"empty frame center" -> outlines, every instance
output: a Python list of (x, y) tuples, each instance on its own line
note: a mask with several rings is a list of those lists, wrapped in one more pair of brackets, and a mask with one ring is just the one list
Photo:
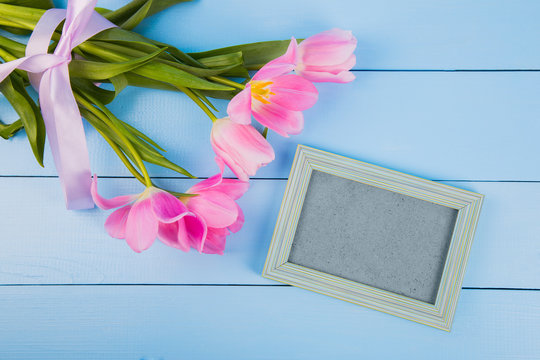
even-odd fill
[(454, 228), (458, 211), (452, 208), (436, 204), (323, 172), (314, 170), (311, 176), (290, 252), (289, 262), (429, 303), (435, 303), (439, 286)]

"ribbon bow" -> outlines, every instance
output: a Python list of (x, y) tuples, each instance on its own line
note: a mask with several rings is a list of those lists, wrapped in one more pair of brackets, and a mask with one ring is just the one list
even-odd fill
[[(115, 25), (94, 11), (97, 0), (69, 0), (67, 9), (50, 9), (45, 12), (38, 22), (27, 44), (26, 56), (0, 65), (0, 81), (4, 80), (16, 68), (27, 71), (32, 85), (39, 93), (40, 105), (53, 158), (65, 196), (67, 209), (86, 209), (95, 207), (90, 193), (91, 177), (90, 164), (82, 120), (77, 104), (71, 89), (68, 68), (71, 58), (71, 53), (74, 48), (92, 36)], [(52, 35), (57, 27), (65, 19), (61, 37), (53, 54), (47, 54)]]

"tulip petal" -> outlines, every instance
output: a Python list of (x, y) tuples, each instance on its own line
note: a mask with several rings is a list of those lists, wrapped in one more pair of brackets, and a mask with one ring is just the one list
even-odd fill
[(265, 104), (258, 101), (254, 101), (253, 114), (256, 120), (263, 125), (283, 136), (288, 137), (289, 134), (298, 134), (303, 130), (304, 121), (302, 112), (298, 111), (289, 110), (275, 103)]
[(97, 188), (97, 177), (98, 176), (94, 175), (91, 185), (91, 194), (94, 201), (96, 205), (100, 208), (104, 210), (108, 210), (114, 208), (120, 207), (136, 199), (138, 195), (125, 195), (116, 197), (109, 199), (103, 197), (99, 195)]
[(105, 223), (105, 228), (109, 235), (114, 238), (120, 239), (124, 239), (126, 235), (126, 225), (128, 216), (131, 209), (131, 205), (127, 205), (120, 208), (111, 213), (108, 217)]
[(275, 103), (290, 110), (301, 111), (308, 109), (314, 105), (318, 98), (318, 92), (315, 86), (309, 81), (297, 75), (284, 75), (273, 79), (270, 88), (271, 92), (275, 94), (270, 97), (271, 102)]
[(194, 215), (190, 215), (185, 217), (178, 221), (178, 242), (182, 242), (188, 244), (188, 246), (195, 248), (197, 251), (201, 252), (203, 249), (207, 235), (207, 228), (206, 224), (202, 218), (198, 216)]
[(266, 64), (253, 76), (252, 80), (262, 80), (269, 79), (289, 73), (294, 70), (296, 64), (297, 50), (298, 45), (296, 39), (292, 37), (288, 47), (285, 54), (271, 61)]
[(188, 205), (189, 210), (197, 214), (203, 218), (208, 227), (212, 227), (223, 228), (229, 226), (235, 222), (238, 216), (237, 204), (228, 196), (220, 192), (208, 190), (195, 197), (189, 198)]
[(333, 74), (328, 72), (304, 71), (298, 73), (300, 75), (308, 80), (315, 82), (326, 82), (343, 83), (347, 83), (352, 81), (355, 79), (355, 75), (349, 71), (343, 71), (337, 74)]
[(198, 194), (198, 193), (207, 189), (212, 188), (218, 185), (222, 182), (222, 174), (220, 173), (201, 181), (196, 184), (187, 190), (187, 193), (194, 194)]
[(233, 160), (233, 158), (224, 151), (221, 150), (216, 147), (212, 147), (216, 153), (220, 152), (221, 156), (219, 158), (221, 162), (222, 160), (241, 181), (249, 181), (249, 178), (250, 174), (238, 164)]
[(298, 74), (304, 71), (319, 72), (324, 72), (334, 74), (336, 75), (342, 72), (352, 69), (356, 63), (356, 57), (353, 53), (345, 62), (338, 64), (329, 65), (323, 66), (311, 65), (307, 65), (302, 68), (297, 68), (296, 71)]
[(223, 179), (220, 183), (212, 187), (212, 190), (221, 192), (229, 196), (231, 199), (236, 200), (243, 196), (244, 193), (248, 190), (249, 186), (249, 182), (237, 180), (238, 179)]
[(303, 52), (302, 57), (302, 62), (307, 65), (314, 64), (320, 66), (336, 64), (342, 63), (346, 61), (354, 51), (356, 47), (356, 43), (352, 44), (342, 44), (330, 43), (332, 44), (320, 45), (314, 50), (307, 50)]
[(147, 198), (142, 200), (138, 201), (133, 204), (128, 216), (126, 226), (126, 241), (131, 248), (136, 252), (140, 252), (149, 248), (154, 241), (158, 233), (158, 221), (156, 218), (152, 209), (152, 202), (150, 198)]
[[(223, 193), (227, 195), (234, 200), (238, 199), (248, 190), (249, 186), (249, 182), (237, 180), (238, 179), (223, 179), (221, 173), (213, 176), (207, 179), (201, 181), (193, 186), (187, 190), (187, 193), (194, 194), (198, 194), (202, 192), (210, 190), (214, 191), (218, 191)], [(218, 161), (222, 161), (221, 159)]]
[(162, 190), (156, 189), (150, 196), (151, 201), (153, 210), (155, 215), (160, 222), (169, 223), (176, 221), (188, 213), (186, 206), (177, 198), (171, 194), (167, 192)]
[(254, 128), (250, 125), (239, 125), (226, 118), (215, 120), (211, 134), (211, 144), (216, 154), (236, 175), (240, 180), (245, 181), (249, 180), (249, 176), (255, 174), (258, 168), (265, 165), (273, 160), (275, 156), (273, 149), (266, 139)]
[(300, 62), (308, 65), (314, 64), (319, 66), (337, 64), (345, 62), (355, 50), (357, 43), (356, 39), (351, 32), (338, 29), (332, 29), (327, 31), (314, 35), (302, 41), (298, 47), (298, 57), (301, 59)]
[(184, 224), (182, 220), (168, 224), (164, 223), (160, 223), (158, 230), (158, 237), (161, 242), (168, 246), (179, 249), (185, 252), (188, 252), (190, 248), (190, 244), (185, 237), (179, 237), (179, 222), (184, 226)]
[(303, 47), (336, 42), (356, 42), (356, 39), (350, 30), (345, 30), (337, 28), (333, 28), (319, 33), (311, 36), (302, 41)]
[(208, 254), (216, 254), (223, 255), (226, 243), (226, 236), (228, 235), (228, 231), (225, 229), (219, 229), (209, 228), (208, 231), (202, 252)]
[(218, 166), (220, 170), (220, 174), (223, 175), (224, 170), (225, 166), (225, 164), (221, 158), (217, 157), (215, 157), (215, 161)]
[(251, 89), (249, 83), (244, 90), (240, 91), (237, 95), (232, 98), (227, 107), (227, 113), (231, 120), (239, 124), (247, 125), (251, 123)]
[(243, 226), (245, 220), (244, 215), (244, 214), (241, 208), (237, 204), (238, 210), (238, 215), (237, 219), (232, 225), (228, 226), (228, 228), (231, 232), (235, 233), (239, 231)]

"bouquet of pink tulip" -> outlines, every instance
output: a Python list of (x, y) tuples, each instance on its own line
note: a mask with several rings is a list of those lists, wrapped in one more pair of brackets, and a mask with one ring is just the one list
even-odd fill
[[(117, 208), (106, 220), (105, 227), (110, 236), (125, 240), (134, 251), (140, 252), (150, 247), (157, 238), (167, 245), (185, 251), (193, 248), (203, 253), (223, 254), (227, 235), (242, 228), (244, 216), (236, 201), (247, 191), (250, 176), (274, 159), (274, 150), (266, 139), (268, 128), (283, 136), (300, 133), (303, 128), (303, 111), (313, 106), (319, 97), (313, 82), (351, 82), (355, 77), (349, 70), (354, 66), (356, 41), (350, 31), (332, 29), (307, 38), (299, 43), (295, 40), (262, 42), (188, 54), (170, 45), (146, 38), (130, 30), (145, 18), (184, 0), (134, 0), (114, 11), (94, 7), (97, 0), (69, 0), (67, 10), (53, 8), (51, 0), (0, 0), (0, 28), (17, 35), (32, 33), (26, 45), (0, 35), (0, 90), (21, 118), (10, 124), (0, 123), (0, 136), (8, 139), (24, 128), (34, 155), (42, 167), (45, 139), (47, 135), (69, 209), (82, 209), (97, 206), (105, 210)], [(213, 121), (210, 140), (220, 172), (182, 192), (155, 187), (144, 163), (155, 164), (194, 178), (186, 169), (162, 156), (163, 149), (147, 136), (126, 122), (115, 117), (106, 107), (127, 85), (183, 92)], [(106, 199), (97, 194), (97, 176), (91, 176), (82, 122), (85, 118), (107, 142), (129, 170), (146, 188), (142, 193)], [(227, 109), (228, 116), (218, 119), (215, 114), (216, 110), (209, 98), (230, 99)], [(31, 84), (39, 92), (39, 105), (28, 93)], [(229, 167), (238, 179), (222, 178), (225, 166)], [(252, 115), (265, 129), (261, 132), (251, 125)], [(115, 90), (104, 90), (102, 83), (111, 83)], [(248, 71), (258, 70), (252, 77)]]

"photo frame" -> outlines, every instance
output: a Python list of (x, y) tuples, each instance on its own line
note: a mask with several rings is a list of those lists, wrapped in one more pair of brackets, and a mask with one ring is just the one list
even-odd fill
[(330, 296), (440, 329), (450, 331), (483, 199), (483, 195), (305, 146), (298, 145), (262, 276), (267, 278)]

